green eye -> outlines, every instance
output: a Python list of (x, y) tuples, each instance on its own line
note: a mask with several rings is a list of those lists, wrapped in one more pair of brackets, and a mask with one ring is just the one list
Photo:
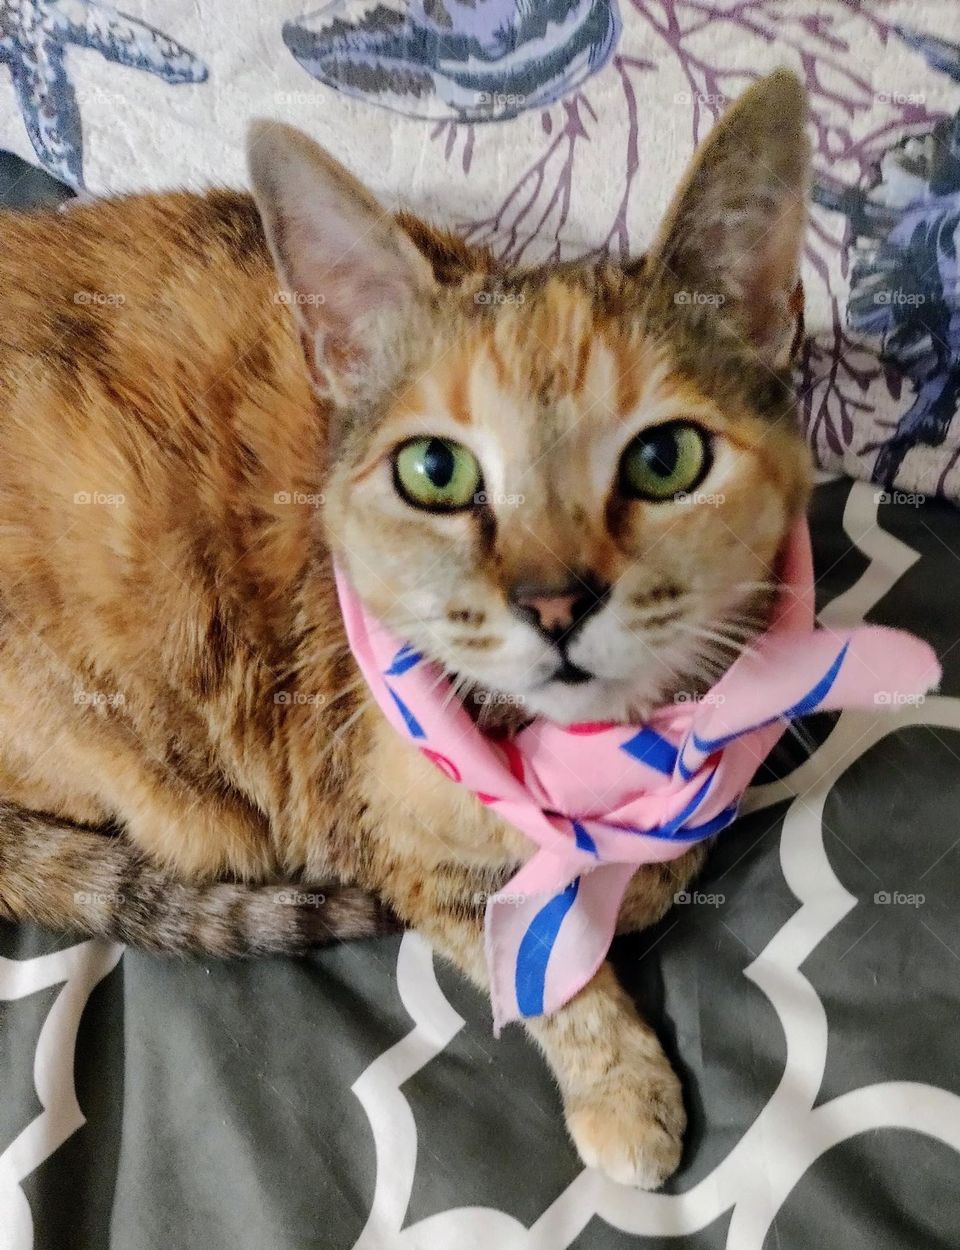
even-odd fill
[(678, 421), (657, 426), (641, 433), (626, 448), (620, 463), (620, 488), (625, 495), (654, 502), (666, 501), (691, 490), (703, 480), (710, 468), (710, 453), (706, 435), (698, 426)]
[(472, 507), (482, 486), (482, 473), (476, 457), (464, 446), (453, 441), (434, 437), (413, 439), (402, 445), (394, 454), (394, 481), (399, 494), (409, 503), (418, 507), (440, 511), (454, 511)]

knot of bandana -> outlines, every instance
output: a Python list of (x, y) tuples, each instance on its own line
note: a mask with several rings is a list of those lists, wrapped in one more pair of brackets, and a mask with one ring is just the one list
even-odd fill
[(876, 706), (878, 694), (890, 705), (926, 692), (938, 683), (941, 671), (931, 647), (907, 633), (869, 625), (845, 632), (814, 628), (812, 556), (806, 522), (799, 522), (781, 554), (780, 587), (768, 628), (699, 701), (661, 707), (642, 725), (597, 723), (563, 726), (538, 719), (507, 739), (484, 733), (450, 694), (435, 665), (372, 618), (338, 568), (337, 587), (349, 644), (369, 688), (388, 721), (451, 780), (467, 788), (534, 843), (531, 858), (486, 906), (485, 930), (495, 1033), (504, 1023), (557, 1010), (591, 979), (607, 954), (627, 884), (639, 865), (670, 860), (731, 824), (752, 777), (792, 720), (819, 710)]

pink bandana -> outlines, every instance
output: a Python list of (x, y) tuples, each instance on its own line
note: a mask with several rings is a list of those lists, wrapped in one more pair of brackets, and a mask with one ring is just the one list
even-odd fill
[(663, 706), (643, 725), (597, 724), (559, 725), (538, 719), (512, 737), (495, 737), (480, 730), (440, 678), (440, 670), (370, 617), (338, 569), (337, 585), (347, 636), (354, 656), (385, 717), (450, 779), (465, 786), (535, 844), (535, 853), (486, 908), (486, 944), (495, 1032), (506, 1022), (557, 1010), (591, 979), (607, 954), (627, 884), (639, 865), (675, 859), (694, 843), (712, 836), (735, 819), (744, 790), (791, 720), (821, 710), (895, 704), (925, 693), (939, 682), (940, 669), (931, 647), (906, 633), (876, 626), (838, 632), (814, 627), (812, 558), (807, 524), (800, 521), (791, 534), (782, 558), (781, 587), (769, 628), (699, 702)]

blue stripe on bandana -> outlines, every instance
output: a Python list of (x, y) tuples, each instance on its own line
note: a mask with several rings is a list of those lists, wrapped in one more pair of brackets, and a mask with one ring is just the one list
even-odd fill
[(642, 729), (632, 738), (621, 744), (620, 749), (645, 764), (666, 775), (672, 774), (677, 756), (677, 750), (669, 741), (648, 727)]
[(779, 714), (759, 724), (747, 727), (727, 736), (712, 740), (701, 739), (695, 732), (692, 739), (695, 748), (704, 753), (709, 754), (736, 739), (780, 720), (790, 721), (813, 712), (826, 697), (836, 680), (850, 644), (849, 640), (844, 645), (827, 671), (817, 684), (796, 703)]
[(651, 831), (655, 836), (670, 837), (682, 830), (686, 822), (698, 809), (702, 804), (713, 781), (714, 776), (712, 773), (680, 812), (656, 829)]
[(579, 886), (578, 877), (559, 894), (555, 896), (537, 913), (520, 942), (517, 957), (515, 977), (516, 998), (520, 1015), (527, 1017), (543, 1014), (546, 970), (562, 923), (577, 897)]
[(426, 734), (414, 715), (404, 702), (390, 686), (386, 685), (387, 690), (399, 710), (412, 737), (417, 738), (425, 738)]
[[(714, 779), (714, 774), (711, 774), (696, 793), (674, 817), (660, 825), (648, 830), (627, 826), (630, 832), (663, 839), (694, 840), (707, 835), (699, 832), (696, 828), (684, 829), (684, 824), (701, 806)], [(712, 822), (708, 822), (699, 829), (707, 828)]]
[(405, 644), (394, 656), (389, 667), (385, 672), (384, 676), (401, 676), (421, 661), (423, 657), (421, 653), (417, 651), (409, 644)]
[[(681, 752), (677, 765), (677, 769), (682, 780), (687, 781), (692, 779), (696, 772), (696, 768), (692, 769), (688, 768), (684, 761)], [(692, 740), (696, 746), (696, 735), (694, 734)]]
[(848, 640), (843, 647), (828, 671), (817, 685), (810, 690), (806, 696), (786, 711), (784, 715), (788, 720), (809, 714), (825, 699), (836, 679), (848, 650), (850, 644)]
[(692, 840), (702, 840), (720, 831), (730, 825), (736, 818), (738, 814), (738, 803), (733, 803), (708, 821), (701, 825), (692, 827), (686, 830), (683, 836)]
[(575, 837), (575, 842), (577, 849), (583, 850), (597, 856), (598, 852), (594, 840), (584, 826), (580, 823), (576, 821), (571, 821)]

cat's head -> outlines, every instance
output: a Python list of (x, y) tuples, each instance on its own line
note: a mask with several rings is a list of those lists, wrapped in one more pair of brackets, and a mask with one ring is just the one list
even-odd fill
[(756, 85), (719, 122), (699, 152), (648, 256), (622, 264), (592, 261), (517, 272), (411, 221), (399, 225), (333, 160), (297, 131), (260, 123), (250, 137), (252, 182), (282, 284), (289, 290), (315, 391), (330, 429), (325, 524), (335, 553), (367, 607), (398, 635), (492, 698), (561, 722), (633, 718), (665, 699), (703, 684), (760, 623), (784, 535), (805, 507), (811, 473), (784, 367), (795, 326), (797, 276), (804, 231), (809, 162), (803, 90), (792, 75), (781, 71)]

